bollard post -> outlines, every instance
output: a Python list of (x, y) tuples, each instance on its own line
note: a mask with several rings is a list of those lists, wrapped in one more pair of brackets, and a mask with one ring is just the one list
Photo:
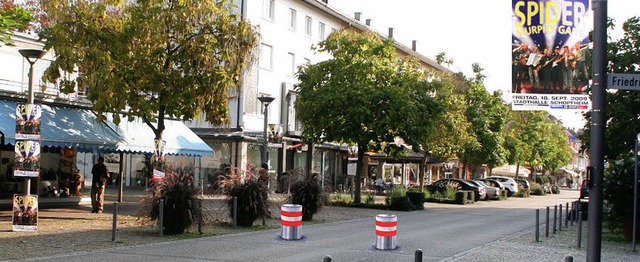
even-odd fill
[(561, 231), (562, 231), (563, 215), (563, 206), (561, 203), (559, 206), (559, 215), (558, 220), (559, 218), (558, 226), (558, 230)]
[(566, 216), (564, 220), (565, 224), (565, 229), (569, 228), (568, 227), (569, 217), (569, 204), (568, 201), (565, 205), (565, 210)]
[(557, 231), (557, 222), (558, 206), (556, 205), (554, 205), (554, 209), (553, 226), (553, 233), (554, 235)]
[(397, 245), (397, 215), (382, 214), (376, 215), (375, 226), (376, 242), (375, 247), (379, 250), (392, 250), (396, 249)]
[(302, 205), (294, 204), (284, 204), (281, 208), (281, 238), (287, 240), (298, 240), (302, 238), (301, 225), (302, 227)]
[(573, 262), (573, 257), (572, 256), (569, 256), (565, 257), (565, 262)]
[(203, 234), (202, 228), (203, 220), (202, 202), (202, 200), (201, 198), (199, 202), (198, 200), (198, 207), (199, 211), (198, 220), (198, 230), (199, 234)]
[(545, 237), (549, 237), (550, 227), (550, 209), (547, 205), (546, 210), (546, 224), (545, 233)]
[(535, 226), (535, 240), (536, 242), (540, 242), (540, 237), (539, 239), (540, 234), (539, 227), (539, 220), (540, 210), (538, 209), (536, 209)]
[(205, 198), (204, 197), (204, 179), (201, 179), (201, 184), (200, 182), (201, 190), (201, 199)]
[(112, 232), (112, 237), (111, 241), (114, 242), (116, 241), (117, 220), (118, 212), (118, 202), (116, 201), (114, 201), (113, 217)]
[(570, 225), (573, 226), (573, 224), (575, 219), (574, 219), (576, 211), (575, 208), (575, 202), (576, 201), (572, 202), (571, 212), (571, 216), (569, 217), (570, 221)]
[(422, 262), (423, 252), (421, 249), (417, 249), (415, 252), (415, 260), (413, 261), (418, 262)]
[(579, 248), (581, 248), (581, 244), (582, 230), (582, 218), (581, 220), (582, 215), (582, 211), (579, 211), (578, 214), (579, 219), (578, 222), (578, 229), (577, 246)]
[(332, 261), (332, 257), (330, 255), (326, 255), (325, 257), (324, 255), (323, 262), (330, 262)]
[(233, 227), (236, 227), (237, 225), (237, 212), (238, 206), (237, 201), (237, 197), (233, 197)]
[(581, 213), (581, 201), (577, 200), (579, 201), (576, 201), (576, 208), (577, 212), (576, 213), (576, 217), (574, 218), (576, 223), (578, 223), (581, 219), (581, 217), (577, 214)]
[(159, 236), (162, 237), (163, 235), (163, 227), (164, 207), (164, 203), (163, 199), (160, 199), (159, 202), (159, 222), (158, 220), (159, 226)]

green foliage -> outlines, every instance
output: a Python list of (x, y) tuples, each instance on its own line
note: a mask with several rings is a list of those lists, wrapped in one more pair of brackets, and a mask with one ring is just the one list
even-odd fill
[(407, 189), (401, 186), (395, 186), (389, 193), (388, 197), (405, 197), (407, 194)]
[[(531, 188), (525, 188), (521, 185), (518, 185), (518, 192), (513, 195), (515, 197), (525, 198), (529, 197), (531, 192)], [(506, 193), (506, 190), (505, 191)]]
[(164, 180), (156, 183), (153, 187), (149, 189), (150, 193), (140, 201), (140, 209), (136, 215), (140, 218), (146, 217), (153, 221), (158, 221), (160, 208), (159, 204), (160, 200), (164, 200), (163, 219), (164, 232), (168, 235), (181, 234), (192, 225), (203, 218), (203, 214), (201, 208), (201, 199), (196, 197), (201, 193), (194, 185), (193, 175), (182, 170), (175, 170), (169, 165), (165, 172), (166, 176)]
[(551, 187), (551, 190), (552, 194), (559, 194), (560, 192), (560, 188), (557, 186), (555, 185)]
[(424, 193), (425, 200), (426, 199), (432, 198), (432, 194), (433, 195), (429, 190), (425, 190)]
[(474, 203), (475, 195), (473, 191), (457, 191), (455, 194), (455, 203), (464, 205), (468, 203)]
[(365, 200), (365, 204), (375, 204), (375, 199), (374, 195), (367, 195), (366, 199)]
[(302, 217), (304, 221), (308, 221), (312, 220), (313, 216), (322, 206), (322, 194), (320, 185), (316, 179), (307, 179), (300, 181), (296, 182), (292, 185), (291, 190), (292, 204), (297, 204), (302, 205), (303, 212)]
[(333, 199), (332, 204), (336, 205), (336, 203), (340, 203), (347, 204), (353, 202), (350, 195), (337, 194), (333, 196)]
[(259, 182), (255, 180), (248, 180), (246, 181), (237, 183), (232, 187), (227, 189), (227, 197), (228, 195), (227, 203), (230, 213), (230, 217), (233, 217), (233, 202), (234, 196), (237, 200), (237, 225), (243, 227), (251, 227), (256, 219), (261, 218), (266, 218), (269, 214), (268, 189)]
[(431, 94), (435, 91), (434, 85), (426, 81), (426, 75), (415, 60), (403, 59), (398, 56), (392, 41), (382, 41), (377, 34), (368, 32), (363, 33), (343, 30), (331, 33), (328, 38), (318, 44), (317, 51), (328, 53), (333, 58), (311, 65), (303, 65), (298, 72), (299, 86), (299, 95), (296, 102), (296, 113), (304, 127), (303, 137), (305, 141), (316, 142), (332, 141), (358, 145), (358, 166), (355, 179), (356, 189), (354, 202), (360, 202), (360, 184), (363, 154), (370, 149), (390, 151), (394, 147), (384, 147), (389, 142), (400, 136), (407, 143), (418, 147), (436, 128), (426, 115), (433, 116), (442, 111)]
[(394, 196), (389, 198), (390, 200), (389, 208), (390, 210), (403, 211), (409, 211), (414, 209), (414, 208), (411, 202), (407, 196)]
[(624, 220), (632, 216), (633, 212), (633, 188), (634, 166), (633, 157), (622, 160), (614, 161), (605, 171), (603, 190), (603, 198), (608, 208), (604, 210), (604, 212), (610, 231), (621, 227)]
[(406, 193), (407, 198), (409, 199), (413, 207), (413, 209), (417, 210), (421, 210), (424, 209), (425, 195), (424, 193), (420, 192), (412, 192), (410, 191)]
[[(51, 23), (39, 35), (45, 42), (45, 49), (55, 49), (55, 58), (44, 73), (43, 82), (58, 83), (63, 93), (72, 93), (84, 89), (101, 121), (105, 113), (121, 111), (129, 122), (136, 116), (144, 120), (156, 134), (156, 138), (162, 138), (165, 116), (186, 120), (201, 116), (214, 125), (229, 123), (229, 109), (227, 103), (230, 91), (239, 87), (243, 68), (249, 66), (258, 41), (256, 30), (238, 15), (232, 13), (230, 0), (214, 1), (186, 0), (182, 1), (151, 0), (135, 1), (119, 5), (112, 5), (104, 1), (74, 0), (53, 0), (43, 2), (43, 9), (51, 19)], [(119, 123), (122, 114), (113, 114), (114, 122)]]
[(544, 188), (538, 183), (531, 183), (530, 190), (530, 194), (533, 195), (541, 195), (541, 196), (546, 194)]
[[(601, 121), (606, 124), (606, 130), (603, 141), (604, 145), (603, 149), (604, 159), (612, 161), (618, 159), (626, 158), (628, 153), (634, 150), (634, 139), (640, 127), (640, 120), (638, 117), (638, 104), (640, 104), (640, 92), (624, 90), (619, 90), (616, 92), (607, 92), (605, 117)], [(607, 72), (623, 73), (630, 74), (639, 74), (639, 68), (638, 57), (640, 57), (640, 26), (640, 17), (634, 16), (624, 22), (622, 28), (624, 33), (620, 39), (609, 40), (607, 46)], [(584, 131), (580, 134), (580, 138), (583, 143), (583, 150), (588, 150), (591, 148), (590, 141), (591, 129), (593, 122), (590, 112), (584, 112), (583, 115), (587, 121), (584, 127)]]
[(9, 4), (11, 2), (2, 2), (0, 5), (0, 44), (4, 44), (8, 45), (13, 46), (11, 39), (14, 31), (20, 31), (26, 29), (29, 24), (33, 19), (30, 11), (26, 10), (21, 7)]

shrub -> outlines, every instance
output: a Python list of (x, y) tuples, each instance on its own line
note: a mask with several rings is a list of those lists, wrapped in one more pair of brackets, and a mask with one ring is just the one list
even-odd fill
[(558, 186), (554, 185), (551, 188), (552, 195), (553, 194), (559, 194), (560, 192), (560, 188)]
[(375, 204), (375, 200), (374, 195), (369, 195), (371, 194), (367, 195), (365, 200), (365, 204)]
[(340, 203), (345, 204), (351, 203), (352, 201), (351, 196), (349, 195), (337, 194), (333, 196), (333, 199), (332, 204), (336, 205), (337, 204), (339, 205)]
[(182, 169), (174, 170), (169, 163), (165, 171), (165, 179), (159, 182), (154, 183), (154, 186), (148, 190), (152, 192), (140, 201), (141, 207), (137, 214), (138, 218), (146, 217), (153, 221), (158, 221), (160, 210), (159, 201), (164, 200), (163, 217), (163, 232), (168, 235), (182, 234), (188, 228), (196, 222), (204, 218), (201, 208), (201, 199), (197, 198), (199, 191), (194, 185), (194, 181), (193, 177), (189, 172)]
[(530, 192), (531, 195), (544, 195), (546, 194), (544, 189), (540, 184), (536, 183), (532, 183), (531, 185)]
[(393, 210), (408, 211), (413, 209), (412, 203), (411, 202), (407, 197), (407, 190), (403, 187), (394, 187), (389, 194), (387, 200), (389, 207), (389, 209)]
[(424, 193), (420, 192), (411, 192), (411, 191), (406, 193), (407, 197), (410, 201), (414, 209), (419, 210), (420, 210), (424, 209), (425, 195)]
[(269, 213), (269, 208), (267, 188), (257, 181), (253, 180), (249, 180), (235, 186), (227, 191), (228, 198), (227, 205), (230, 211), (230, 217), (233, 217), (233, 198), (237, 198), (237, 225), (243, 227), (251, 227), (256, 219), (261, 218), (266, 218)]
[(302, 217), (303, 221), (308, 221), (312, 220), (313, 216), (322, 207), (323, 201), (322, 203), (321, 188), (317, 179), (312, 178), (296, 182), (291, 186), (291, 190), (292, 204), (297, 204), (302, 205), (303, 211)]
[(429, 190), (425, 190), (424, 193), (424, 194), (425, 199), (429, 199), (432, 198), (432, 194), (433, 195)]
[(605, 170), (603, 188), (603, 199), (606, 201), (608, 208), (604, 210), (605, 217), (607, 221), (607, 228), (612, 232), (617, 229), (626, 228), (628, 238), (632, 237), (633, 199), (634, 171), (634, 162), (632, 157), (622, 160), (618, 160), (614, 162)]

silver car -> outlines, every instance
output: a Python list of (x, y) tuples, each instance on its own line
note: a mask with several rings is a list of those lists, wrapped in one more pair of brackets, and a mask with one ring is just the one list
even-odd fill
[(500, 188), (488, 185), (484, 181), (478, 180), (476, 180), (472, 181), (485, 187), (486, 194), (486, 198), (487, 200), (490, 199), (499, 200), (500, 198), (500, 192), (501, 194)]

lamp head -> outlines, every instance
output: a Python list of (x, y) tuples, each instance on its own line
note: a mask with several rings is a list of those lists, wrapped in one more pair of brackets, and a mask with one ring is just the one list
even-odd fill
[(258, 100), (266, 106), (268, 106), (274, 99), (275, 101), (275, 98), (270, 96), (263, 96), (265, 95), (258, 97)]
[[(30, 62), (30, 63), (35, 63), (36, 60), (44, 56), (47, 52), (43, 50), (33, 49), (21, 49), (19, 50), (18, 50), (20, 54)], [(32, 61), (31, 59), (33, 59), (33, 62)]]

